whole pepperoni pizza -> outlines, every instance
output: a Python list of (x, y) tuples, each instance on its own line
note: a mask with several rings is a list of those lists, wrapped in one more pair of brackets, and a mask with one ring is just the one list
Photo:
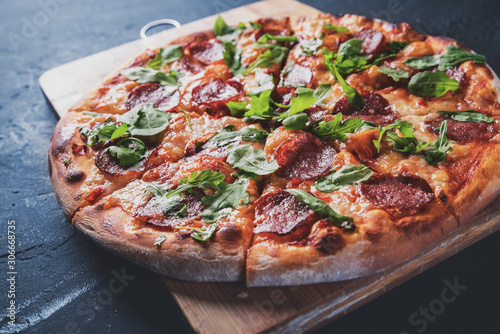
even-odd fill
[(500, 185), (499, 105), (496, 78), (484, 58), (451, 39), (422, 35), (405, 23), (395, 24), (353, 15), (336, 16), (324, 14), (300, 19), (291, 25), (289, 18), (262, 19), (229, 27), (220, 16), (211, 31), (182, 37), (159, 49), (146, 51), (114, 73), (72, 107), (60, 121), (53, 134), (49, 155), (52, 181), (62, 207), (77, 229), (114, 253), (161, 274), (191, 281), (246, 281), (248, 286), (294, 285), (343, 280), (371, 274), (421, 254), (460, 227), (475, 223), (470, 218), (496, 196)]

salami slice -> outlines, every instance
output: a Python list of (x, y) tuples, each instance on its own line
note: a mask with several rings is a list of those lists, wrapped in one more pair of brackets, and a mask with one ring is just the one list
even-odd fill
[(205, 208), (205, 207), (201, 201), (203, 194), (198, 191), (194, 194), (183, 192), (183, 196), (180, 200), (187, 208), (187, 213), (183, 216), (165, 216), (162, 210), (161, 201), (154, 197), (151, 198), (145, 206), (138, 208), (136, 215), (147, 218), (146, 223), (147, 223), (162, 227), (173, 227), (187, 220), (192, 220), (198, 217)]
[(266, 232), (281, 235), (287, 234), (292, 232), (305, 223), (315, 218), (315, 214), (311, 212), (306, 204), (293, 195), (285, 191), (280, 191), (275, 193), (271, 193), (263, 196), (255, 202), (255, 210), (256, 216), (254, 233), (262, 233)]
[(366, 29), (352, 34), (352, 37), (362, 40), (362, 45), (361, 54), (376, 54), (382, 51), (384, 47), (385, 38), (382, 32), (370, 29)]
[(169, 111), (176, 107), (179, 103), (180, 95), (178, 91), (172, 92), (167, 90), (162, 86), (156, 83), (146, 83), (138, 86), (131, 90), (128, 96), (126, 103), (127, 109), (131, 109), (138, 105), (142, 105), (151, 104), (156, 108), (163, 111)]
[(213, 79), (198, 86), (193, 89), (192, 94), (193, 101), (199, 104), (215, 107), (224, 105), (231, 100), (235, 100), (244, 95), (243, 91), (243, 87), (240, 82), (232, 81), (227, 81), (225, 82), (220, 79)]
[(477, 140), (480, 141), (487, 141), (494, 137), (496, 134), (494, 123), (468, 122), (462, 122), (454, 120), (450, 118), (439, 117), (431, 120), (425, 120), (424, 123), (425, 128), (438, 134), (439, 134), (438, 128), (442, 121), (446, 119), (448, 124), (447, 138), (462, 144), (468, 142)]
[(360, 188), (363, 195), (374, 205), (389, 209), (392, 209), (399, 213), (408, 214), (414, 214), (420, 211), (428, 205), (434, 198), (432, 190), (426, 181), (419, 177), (414, 175), (396, 175), (388, 174), (380, 174), (372, 176), (368, 181), (362, 182)]
[(196, 59), (203, 64), (207, 65), (215, 61), (223, 59), (223, 55), (224, 47), (221, 43), (217, 42), (210, 42), (204, 41), (206, 42), (197, 43), (193, 44), (188, 47), (189, 52), (192, 56), (192, 57)]
[(296, 134), (281, 144), (276, 151), (276, 159), (280, 167), (277, 171), (277, 175), (287, 178), (292, 179), (296, 177), (302, 180), (309, 180), (314, 179), (320, 176), (326, 175), (331, 168), (336, 151), (323, 141), (307, 132)]
[(363, 93), (362, 96), (365, 102), (364, 106), (361, 110), (357, 110), (351, 107), (351, 106), (344, 96), (336, 103), (332, 114), (336, 114), (340, 112), (347, 118), (360, 118), (364, 120), (378, 124), (385, 125), (392, 123), (397, 118), (397, 114), (391, 110), (389, 103), (384, 97), (377, 93), (370, 92), (368, 93)]

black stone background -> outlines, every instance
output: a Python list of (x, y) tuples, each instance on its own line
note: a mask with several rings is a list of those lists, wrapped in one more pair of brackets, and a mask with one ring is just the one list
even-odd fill
[[(54, 67), (138, 38), (138, 32), (145, 23), (156, 19), (170, 17), (185, 23), (245, 4), (251, 1), (233, 0), (206, 1), (202, 0), (179, 1), (61, 0), (54, 6), (55, 0), (34, 0), (12, 1), (0, 0), (0, 272), (0, 333), (183, 333), (188, 330), (176, 305), (156, 275), (107, 254), (75, 232), (61, 212), (48, 177), (47, 154), (50, 137), (58, 119), (45, 100), (37, 80), (43, 72)], [(446, 279), (468, 287), (420, 332), (429, 333), (500, 333), (500, 267), (500, 234), (496, 233), (358, 309), (321, 329), (317, 333), (419, 333), (423, 325), (413, 326), (408, 321), (411, 314), (439, 299)], [(405, 21), (424, 33), (454, 38), (487, 57), (494, 70), (500, 71), (499, 4), (494, 1), (400, 1), (396, 0), (358, 1), (316, 1), (304, 1), (325, 12), (358, 14), (398, 22)], [(17, 236), (17, 274), (16, 299), (18, 311), (15, 326), (8, 326), (6, 317), (7, 296), (7, 220), (15, 220)], [(111, 295), (104, 291), (113, 277), (113, 270), (135, 276), (121, 292)], [(29, 35), (22, 35), (26, 21), (38, 23), (39, 27)], [(46, 21), (43, 14), (44, 8), (53, 8)], [(10, 43), (15, 34), (19, 43)]]

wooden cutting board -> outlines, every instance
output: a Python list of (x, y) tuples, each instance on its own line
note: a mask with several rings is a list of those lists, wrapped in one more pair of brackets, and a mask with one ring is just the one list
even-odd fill
[[(497, 199), (474, 218), (475, 226), (460, 229), (437, 245), (425, 251), (417, 257), (380, 274), (342, 282), (289, 287), (246, 288), (243, 283), (226, 284), (216, 283), (192, 283), (163, 278), (166, 285), (184, 313), (194, 330), (201, 333), (216, 333), (299, 332), (310, 331), (323, 325), (362, 305), (485, 237), (500, 229), (500, 198)], [(146, 40), (137, 40), (57, 67), (46, 72), (40, 77), (39, 82), (47, 98), (57, 113), (62, 116), (68, 108), (86, 92), (124, 62), (148, 48), (159, 47), (179, 36), (212, 28), (216, 16), (211, 16), (182, 26), (180, 29), (171, 29), (151, 36)], [(294, 17), (318, 14), (318, 10), (293, 0), (268, 0), (241, 7), (222, 13), (225, 20), (230, 24), (236, 24), (241, 21), (255, 20), (260, 17), (289, 16)]]

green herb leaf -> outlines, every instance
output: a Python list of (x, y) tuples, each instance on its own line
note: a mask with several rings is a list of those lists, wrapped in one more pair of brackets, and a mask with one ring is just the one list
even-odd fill
[(216, 147), (220, 147), (227, 146), (231, 144), (236, 144), (242, 141), (259, 142), (265, 142), (267, 137), (269, 133), (263, 130), (252, 128), (244, 128), (237, 131), (233, 131), (234, 125), (228, 125), (219, 131), (202, 146), (202, 148)]
[(323, 121), (319, 123), (311, 129), (311, 133), (323, 140), (332, 139), (336, 139), (344, 142), (347, 138), (346, 133), (354, 133), (363, 123), (362, 119), (356, 118), (349, 118), (342, 122), (342, 114), (338, 113), (332, 121)]
[(437, 111), (440, 113), (444, 116), (448, 116), (454, 120), (462, 122), (467, 122), (486, 123), (490, 123), (494, 122), (494, 119), (487, 116), (479, 112), (472, 110), (468, 110), (466, 111)]
[(269, 120), (276, 116), (271, 107), (271, 100), (270, 96), (273, 90), (268, 90), (263, 92), (259, 95), (252, 96), (251, 99), (250, 109), (244, 114), (244, 120), (258, 120), (256, 121), (263, 120)]
[(252, 29), (261, 29), (264, 27), (261, 24), (250, 21), (249, 24)]
[(289, 116), (294, 115), (310, 107), (316, 103), (317, 99), (314, 95), (314, 91), (311, 89), (299, 87), (295, 91), (299, 96), (292, 96), (291, 101), (291, 106), (289, 112)]
[(287, 56), (289, 51), (288, 48), (280, 46), (275, 46), (272, 48), (267, 50), (263, 53), (259, 55), (255, 61), (243, 72), (248, 73), (258, 67), (269, 67), (273, 64), (280, 63), (280, 65)]
[(223, 44), (224, 48), (223, 55), (225, 63), (234, 75), (240, 74), (244, 72), (246, 68), (241, 62), (241, 49), (237, 48), (233, 43), (229, 42), (224, 42)]
[(322, 101), (329, 97), (331, 93), (332, 84), (330, 83), (326, 83), (328, 84), (321, 84), (314, 90), (313, 95), (317, 100), (314, 104), (319, 105), (323, 102)]
[(221, 42), (227, 42), (235, 44), (237, 42), (238, 38), (241, 33), (245, 28), (241, 27), (236, 28), (228, 26), (220, 15), (216, 20), (213, 30), (214, 33)]
[(412, 77), (408, 85), (408, 88), (411, 93), (418, 96), (432, 96), (439, 97), (450, 91), (456, 92), (459, 91), (459, 85), (458, 81), (450, 78), (442, 71), (439, 70), (435, 72), (427, 71), (421, 72)]
[(410, 42), (405, 42), (393, 41), (395, 42), (390, 42), (386, 44), (389, 49), (388, 51), (384, 51), (378, 54), (376, 58), (373, 60), (372, 64), (378, 66), (383, 61), (389, 58), (396, 57), (398, 53), (406, 47)]
[(302, 130), (306, 128), (306, 125), (308, 121), (308, 117), (306, 113), (302, 112), (299, 113), (285, 118), (282, 123), (288, 131), (289, 130)]
[[(379, 133), (379, 137), (377, 141), (373, 141), (374, 145), (377, 149), (378, 152), (380, 152), (380, 144), (384, 137), (390, 130), (397, 129), (403, 134), (404, 138), (397, 142), (397, 138), (393, 136), (399, 137), (395, 134), (387, 139), (390, 141), (394, 143), (396, 149), (399, 148), (405, 152), (409, 152), (409, 149), (404, 149), (405, 146), (412, 144), (415, 149), (418, 143), (413, 133), (413, 126), (411, 123), (404, 121), (397, 120), (392, 123), (384, 127), (379, 125), (378, 128)], [(404, 143), (402, 141), (403, 139), (407, 142)]]
[(179, 44), (174, 44), (160, 49), (156, 55), (155, 58), (149, 61), (145, 67), (157, 70), (163, 67), (167, 64), (175, 61), (179, 59), (183, 56), (182, 46)]
[(234, 168), (238, 168), (246, 172), (250, 172), (259, 175), (267, 175), (272, 173), (280, 167), (275, 160), (269, 162), (266, 155), (263, 150), (255, 150), (249, 143), (244, 145), (231, 145), (227, 148), (228, 152), (227, 162)]
[(242, 171), (240, 171), (232, 175), (233, 177), (241, 179), (252, 179), (256, 181), (259, 181), (258, 175), (254, 173)]
[(329, 51), (325, 48), (323, 48), (322, 52), (324, 56), (324, 63), (334, 77), (341, 85), (342, 90), (345, 95), (346, 99), (354, 109), (359, 110), (363, 108), (365, 102), (363, 98), (356, 89), (349, 85), (345, 80), (339, 73), (337, 69), (335, 64), (333, 63), (334, 53)]
[(116, 146), (111, 146), (105, 149), (104, 152), (109, 152), (113, 157), (117, 158), (122, 166), (129, 167), (133, 167), (141, 160), (147, 156), (147, 150), (144, 143), (140, 140), (136, 138), (129, 137), (121, 140)]
[(383, 66), (378, 68), (378, 71), (390, 77), (395, 81), (397, 82), (402, 78), (409, 78), (410, 74), (410, 73), (401, 68), (392, 68), (387, 66)]
[(295, 36), (277, 36), (266, 33), (267, 34), (262, 35), (257, 41), (257, 43), (268, 43), (269, 40), (275, 40), (279, 42), (297, 42), (297, 37)]
[(246, 190), (246, 182), (243, 178), (232, 184), (223, 182), (219, 184), (217, 193), (207, 196), (202, 198), (202, 202), (206, 207), (201, 215), (204, 222), (213, 222), (223, 217), (230, 215), (232, 211), (232, 209), (240, 205), (244, 205), (248, 204), (249, 196), (248, 192)]
[(128, 124), (128, 131), (134, 136), (153, 136), (158, 134), (165, 130), (168, 126), (171, 118), (171, 114), (157, 109), (151, 104), (147, 104), (146, 106), (137, 106), (121, 116), (120, 118), (123, 122)]
[(454, 150), (450, 146), (449, 148), (450, 143), (447, 138), (448, 122), (445, 120), (440, 124), (439, 129), (440, 134), (434, 143), (432, 144), (431, 149), (424, 151), (423, 157), (430, 165), (434, 165), (440, 162), (444, 162), (447, 156), (446, 152)]
[(315, 55), (321, 46), (323, 42), (322, 39), (314, 38), (311, 39), (303, 41), (300, 45), (301, 48), (303, 53), (307, 55)]
[(121, 71), (121, 73), (129, 79), (136, 81), (139, 83), (147, 83), (152, 82), (159, 83), (160, 85), (169, 87), (174, 91), (178, 88), (179, 84), (177, 83), (178, 77), (178, 73), (175, 71), (170, 71), (168, 75), (160, 70), (155, 70), (151, 68), (139, 67), (133, 67)]
[(192, 238), (199, 241), (204, 241), (202, 242), (209, 240), (215, 232), (219, 224), (215, 223), (214, 223), (205, 228), (203, 228), (199, 230), (195, 230), (191, 235)]
[(486, 59), (484, 56), (472, 53), (464, 50), (456, 46), (450, 45), (446, 47), (447, 52), (445, 53), (435, 55), (431, 55), (415, 58), (411, 58), (404, 61), (405, 64), (412, 68), (419, 69), (423, 69), (430, 68), (435, 66), (439, 66), (439, 70), (443, 71), (448, 69), (453, 66), (460, 64), (466, 61), (471, 60), (477, 63), (485, 63)]
[(323, 28), (326, 30), (334, 32), (338, 32), (342, 33), (349, 32), (349, 29), (345, 27), (333, 25), (334, 24), (331, 24), (327, 23), (323, 25)]
[(362, 43), (361, 39), (350, 39), (340, 45), (336, 58), (335, 66), (340, 74), (348, 74), (355, 70), (359, 72), (372, 65), (367, 65), (368, 60), (371, 58), (371, 55), (361, 55)]
[(230, 101), (226, 103), (226, 104), (230, 111), (232, 117), (241, 117), (244, 113), (248, 111), (247, 107), (249, 103), (245, 101), (238, 102), (236, 101)]
[(365, 181), (369, 179), (373, 173), (367, 166), (362, 164), (358, 165), (345, 165), (340, 169), (329, 174), (323, 177), (319, 177), (315, 183), (315, 187), (319, 190), (323, 192), (332, 192), (341, 188), (348, 185), (355, 184)]
[(287, 189), (286, 191), (290, 193), (298, 198), (302, 201), (312, 210), (318, 214), (328, 219), (332, 223), (339, 227), (343, 228), (347, 230), (354, 230), (356, 227), (353, 222), (353, 218), (336, 213), (331, 207), (321, 200), (310, 194), (306, 191), (298, 189)]

